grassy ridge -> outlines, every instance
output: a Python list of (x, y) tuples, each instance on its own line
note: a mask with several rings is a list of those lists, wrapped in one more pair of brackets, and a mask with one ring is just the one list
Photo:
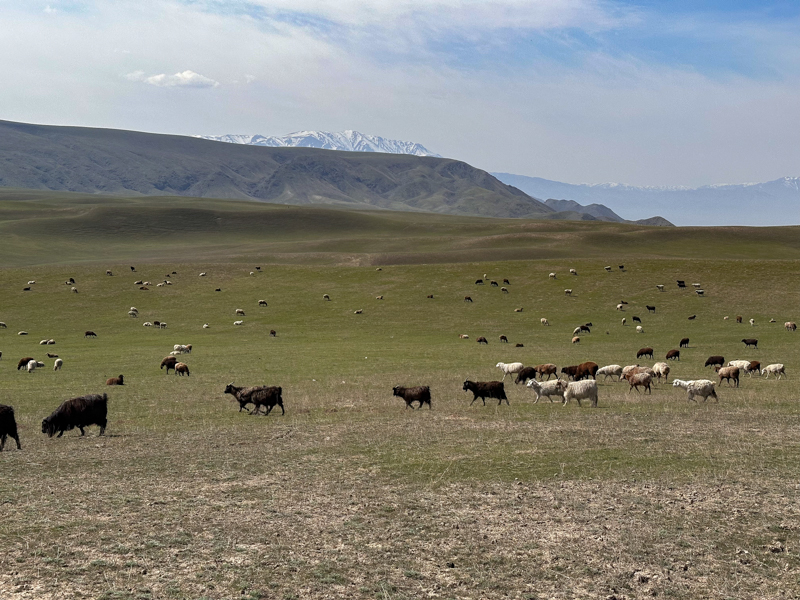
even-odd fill
[[(292, 217), (276, 231), (303, 261), (329, 264), (269, 264), (272, 233), (242, 243), (223, 230), (220, 246), (197, 245), (211, 236), (205, 215), (187, 221), (183, 251), (173, 238), (126, 239), (127, 215), (113, 236), (101, 231), (113, 221), (88, 199), (89, 215), (72, 199), (62, 220), (52, 200), (36, 204), (46, 221), (82, 221), (81, 238), (69, 247), (69, 228), (38, 231), (30, 217), (23, 244), (36, 240), (60, 252), (37, 264), (0, 269), (0, 351), (0, 402), (15, 405), (24, 449), (0, 454), (0, 535), (9, 548), (0, 558), (0, 586), (10, 598), (73, 596), (112, 598), (259, 598), (574, 597), (776, 597), (797, 595), (800, 560), (794, 548), (799, 513), (791, 498), (800, 470), (797, 366), (800, 360), (796, 335), (783, 331), (783, 321), (797, 320), (799, 263), (782, 230), (683, 231), (682, 236), (651, 238), (667, 230), (598, 224), (507, 223), (474, 219), (408, 220), (410, 216), (306, 210), (333, 219), (291, 232)], [(629, 393), (623, 383), (601, 382), (598, 410), (533, 401), (528, 390), (506, 381), (511, 406), (473, 404), (460, 387), (464, 379), (499, 379), (496, 362), (632, 364), (639, 347), (654, 346), (658, 360), (685, 335), (692, 339), (669, 378), (712, 377), (702, 365), (709, 354), (787, 364), (788, 381), (743, 378), (740, 389), (721, 387), (719, 404), (689, 404), (683, 392), (662, 384), (650, 396)], [(99, 391), (111, 396), (107, 437), (71, 433), (52, 441), (39, 433), (39, 423), (63, 398)], [(221, 391), (227, 382), (283, 385), (287, 415), (247, 416)], [(408, 411), (390, 392), (393, 385), (430, 384), (434, 410)], [(165, 374), (157, 365), (175, 343), (193, 343), (189, 379)], [(27, 354), (42, 359), (48, 350), (64, 358), (64, 371), (17, 372), (16, 361)], [(217, 216), (233, 211), (241, 226), (261, 214), (261, 205), (207, 203)], [(515, 261), (440, 262), (493, 251), (514, 253)], [(510, 279), (509, 294), (473, 282), (483, 276)], [(140, 292), (134, 280), (161, 281), (174, 270), (173, 285)], [(535, 251), (600, 257), (520, 260)], [(573, 327), (591, 320), (595, 326), (576, 346), (570, 343)], [(675, 279), (702, 283), (706, 297), (675, 287)], [(434, 264), (359, 265), (402, 257)], [(397, 251), (365, 256), (357, 250), (382, 244)], [(126, 386), (106, 389), (104, 379), (124, 373)], [(236, 307), (246, 310), (244, 327), (233, 327)], [(670, 244), (686, 258), (656, 256)], [(759, 350), (744, 349), (742, 337), (758, 337)], [(156, 319), (168, 322), (166, 331), (141, 326)], [(756, 319), (756, 327), (733, 322), (736, 314)], [(263, 208), (264, 218), (296, 209)], [(632, 327), (631, 316), (642, 317), (643, 335)], [(622, 298), (630, 302), (624, 314), (614, 309)], [(131, 305), (140, 309), (139, 319), (127, 317)], [(78, 294), (63, 282), (74, 276)]]

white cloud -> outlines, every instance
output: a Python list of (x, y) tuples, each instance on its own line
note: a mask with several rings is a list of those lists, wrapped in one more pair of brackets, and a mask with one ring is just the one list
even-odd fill
[(141, 82), (160, 87), (179, 87), (202, 88), (215, 88), (220, 86), (219, 82), (190, 70), (186, 70), (173, 75), (159, 74), (148, 76), (143, 71), (139, 70), (126, 74), (125, 78), (131, 81)]

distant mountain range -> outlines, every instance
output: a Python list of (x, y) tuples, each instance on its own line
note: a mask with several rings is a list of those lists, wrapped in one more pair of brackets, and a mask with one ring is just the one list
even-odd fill
[(342, 132), (304, 131), (292, 133), (285, 136), (274, 136), (230, 134), (217, 136), (199, 135), (194, 137), (229, 143), (274, 147), (298, 147), (357, 152), (374, 152), (396, 154), (407, 154), (417, 156), (428, 156), (441, 158), (440, 154), (435, 154), (420, 144), (364, 134), (353, 130), (346, 130)]
[[(702, 186), (698, 188), (674, 187), (639, 187), (617, 184), (577, 185), (506, 173), (491, 173), (498, 179), (521, 190), (534, 197), (552, 199), (567, 199), (578, 202), (604, 203), (632, 218), (642, 218), (656, 210), (678, 225), (744, 225), (761, 226), (782, 224), (789, 225), (800, 224), (800, 178), (788, 177), (764, 183)], [(548, 201), (549, 206), (555, 206)]]

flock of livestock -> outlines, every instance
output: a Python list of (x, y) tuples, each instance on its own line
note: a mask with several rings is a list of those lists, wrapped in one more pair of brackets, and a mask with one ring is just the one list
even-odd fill
[[(515, 384), (523, 383), (534, 392), (536, 404), (542, 397), (559, 397), (564, 405), (574, 399), (580, 407), (584, 399), (596, 408), (598, 401), (598, 376), (626, 381), (632, 390), (652, 392), (653, 380), (668, 382), (671, 367), (665, 362), (657, 362), (651, 367), (636, 365), (609, 365), (601, 367), (595, 362), (588, 361), (577, 365), (562, 367), (559, 374), (557, 365), (549, 363), (526, 367), (522, 362), (500, 363), (495, 366), (504, 373), (501, 381), (464, 381), (462, 390), (473, 394), (471, 405), (480, 397), (485, 407), (487, 397), (508, 403), (504, 383), (507, 375), (515, 376)], [(65, 401), (42, 421), (42, 433), (52, 437), (76, 428), (84, 435), (84, 427), (98, 425), (102, 436), (107, 424), (107, 394), (90, 394)], [(703, 366), (715, 368), (720, 386), (723, 380), (738, 387), (740, 375), (757, 373), (768, 378), (772, 375), (779, 379), (786, 375), (784, 365), (777, 363), (762, 367), (759, 361), (735, 360), (725, 365), (725, 357), (715, 355), (708, 358)], [(238, 403), (240, 412), (252, 403), (250, 414), (260, 414), (262, 406), (267, 416), (277, 405), (285, 415), (281, 386), (238, 387), (230, 382), (223, 393), (232, 395)], [(687, 391), (688, 400), (713, 398), (718, 401), (716, 390), (717, 382), (706, 379), (686, 381), (674, 378), (672, 385)], [(403, 399), (407, 408), (422, 408), (426, 404), (431, 408), (430, 386), (403, 387), (395, 386), (392, 394)], [(13, 407), (0, 404), (0, 452), (4, 448), (7, 438), (11, 437), (21, 449)], [(170, 354), (161, 361), (160, 369), (180, 375), (190, 376), (189, 365), (178, 360), (177, 356), (191, 353), (192, 345), (175, 344)], [(24, 357), (18, 362), (17, 370), (25, 369), (30, 373), (46, 365), (32, 357)], [(592, 322), (574, 328), (572, 342), (580, 343), (579, 333), (591, 331)], [(653, 358), (653, 348), (645, 347), (637, 351), (637, 359), (645, 357)], [(106, 380), (107, 385), (124, 385), (123, 374)], [(680, 360), (680, 349), (672, 349), (666, 355), (666, 360)], [(48, 358), (55, 358), (54, 370), (60, 370), (64, 362), (55, 354), (47, 353)], [(754, 338), (741, 339), (745, 346), (757, 348), (758, 340)], [(145, 327), (166, 328), (166, 322), (144, 322)], [(784, 323), (786, 331), (795, 332), (797, 327), (793, 321)], [(151, 282), (135, 281), (141, 290), (147, 290)], [(138, 308), (131, 307), (127, 315), (138, 318)], [(71, 278), (65, 282), (76, 293), (75, 280)], [(679, 348), (688, 348), (689, 338), (682, 338)], [(158, 286), (171, 285), (169, 273)], [(502, 292), (508, 293), (509, 280), (504, 278)], [(622, 301), (615, 308), (623, 312), (628, 302)], [(54, 339), (41, 340), (40, 345), (53, 345)], [(701, 297), (705, 292), (695, 283), (695, 292)], [(489, 344), (485, 337), (477, 337), (478, 344)], [(236, 316), (245, 316), (244, 309), (235, 309)], [(23, 291), (29, 291), (36, 281), (30, 281)], [(86, 331), (84, 337), (97, 337), (93, 331)], [(685, 281), (677, 280), (678, 287), (686, 288)], [(572, 288), (564, 289), (566, 296), (572, 296)], [(657, 307), (647, 305), (648, 312), (655, 312)], [(501, 335), (499, 341), (508, 343), (507, 336)], [(546, 318), (541, 318), (542, 325), (550, 325)], [(549, 273), (549, 279), (557, 279), (556, 273)], [(259, 300), (259, 306), (267, 306), (266, 300)], [(641, 318), (634, 316), (632, 321), (641, 323)], [(656, 285), (659, 291), (664, 292), (664, 285)], [(484, 285), (485, 276), (475, 284)], [(330, 296), (324, 293), (323, 299), (330, 302)], [(496, 281), (490, 281), (491, 286), (500, 287)], [(736, 316), (736, 322), (742, 323), (742, 316)], [(577, 271), (570, 268), (570, 274), (577, 276)], [(244, 321), (236, 320), (233, 325), (241, 325)], [(749, 319), (750, 326), (756, 325), (754, 319)], [(643, 333), (641, 325), (636, 327), (637, 332)], [(472, 302), (472, 297), (466, 296), (465, 301)], [(0, 328), (6, 328), (6, 324), (0, 321)], [(469, 335), (463, 334), (459, 338), (468, 339)], [(605, 270), (609, 272), (613, 269), (606, 265)], [(24, 330), (18, 335), (28, 335)], [(618, 265), (622, 272), (625, 265)], [(364, 312), (360, 308), (355, 314)]]

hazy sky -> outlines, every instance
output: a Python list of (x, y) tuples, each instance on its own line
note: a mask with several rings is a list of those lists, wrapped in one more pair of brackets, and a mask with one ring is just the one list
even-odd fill
[(799, 1), (675, 0), (633, 2), (593, 0), (216, 0), (0, 0), (0, 120), (107, 127), (182, 134), (258, 133), (276, 136), (303, 129), (338, 131), (347, 129), (420, 143), (445, 156), (462, 159), (478, 167), (576, 183), (622, 182), (638, 185), (696, 185), (770, 180), (800, 174), (800, 11)]

